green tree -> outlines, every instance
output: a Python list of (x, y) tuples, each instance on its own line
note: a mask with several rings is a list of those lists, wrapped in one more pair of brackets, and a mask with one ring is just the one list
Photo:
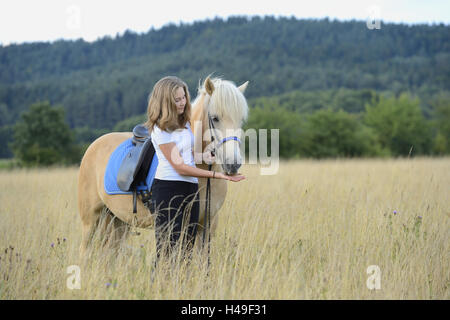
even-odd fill
[(136, 125), (141, 124), (147, 121), (147, 116), (146, 114), (142, 114), (140, 115), (134, 116), (123, 120), (119, 122), (114, 126), (113, 131), (123, 132), (127, 132), (132, 131), (132, 130)]
[(377, 136), (377, 138), (383, 148), (388, 148), (393, 156), (406, 156), (412, 154), (425, 154), (431, 152), (431, 127), (424, 117), (420, 108), (420, 103), (418, 99), (412, 99), (406, 94), (401, 94), (398, 98), (394, 97), (389, 98), (381, 97), (378, 101), (366, 106), (366, 113), (364, 117), (364, 122), (373, 129)]
[(449, 95), (446, 96), (443, 94), (434, 101), (433, 106), (434, 126), (435, 124), (436, 134), (433, 143), (433, 152), (436, 154), (450, 154), (450, 99)]
[(86, 126), (82, 127), (80, 127), (73, 130), (75, 138), (75, 142), (78, 144), (89, 144), (101, 136), (109, 132), (110, 132), (110, 130), (104, 129), (97, 129), (89, 128)]
[(370, 156), (383, 155), (383, 151), (378, 144), (372, 131), (359, 122), (356, 115), (349, 114), (343, 110), (335, 111), (328, 109), (318, 111), (307, 117), (303, 134), (302, 134), (300, 147), (304, 156), (318, 158), (353, 157)]
[(65, 164), (75, 162), (79, 157), (78, 148), (73, 143), (72, 133), (64, 118), (64, 111), (62, 107), (57, 107), (53, 108), (48, 102), (39, 102), (31, 106), (28, 111), (24, 112), (19, 120), (14, 127), (14, 139), (11, 145), (14, 154), (25, 166), (46, 165), (50, 165), (60, 163)]
[[(265, 106), (266, 107), (258, 107), (250, 109), (249, 118), (243, 129), (246, 130), (255, 129), (258, 133), (260, 129), (267, 130), (267, 145), (268, 151), (270, 154), (271, 138), (271, 129), (279, 129), (279, 156), (283, 158), (298, 157), (300, 156), (301, 130), (303, 121), (302, 120), (302, 115), (298, 113), (287, 111), (281, 108)], [(246, 146), (248, 145), (246, 141)]]

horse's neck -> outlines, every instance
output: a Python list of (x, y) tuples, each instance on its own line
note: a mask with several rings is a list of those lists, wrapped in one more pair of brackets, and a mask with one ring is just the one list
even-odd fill
[[(205, 148), (207, 144), (203, 139), (204, 134), (207, 128), (207, 126), (203, 124), (205, 122), (204, 107), (205, 95), (203, 94), (198, 100), (193, 107), (191, 118), (191, 127), (193, 131), (195, 140), (195, 144), (196, 146), (201, 144), (202, 148), (201, 152), (203, 153)], [(197, 128), (198, 124), (199, 125), (203, 126), (199, 129)]]
[(198, 100), (196, 99), (195, 103), (192, 107), (191, 122), (195, 123), (195, 121), (201, 121), (203, 116), (203, 106), (205, 98), (203, 94)]

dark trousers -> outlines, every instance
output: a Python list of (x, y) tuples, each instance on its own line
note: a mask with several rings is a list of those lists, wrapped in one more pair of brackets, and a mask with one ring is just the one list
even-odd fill
[(183, 240), (181, 244), (183, 253), (190, 252), (194, 244), (197, 231), (199, 216), (199, 207), (198, 184), (181, 181), (173, 181), (154, 179), (152, 187), (152, 198), (156, 216), (155, 223), (155, 235), (156, 239), (157, 261), (163, 255), (167, 256), (171, 254), (173, 249), (178, 243), (181, 236)]

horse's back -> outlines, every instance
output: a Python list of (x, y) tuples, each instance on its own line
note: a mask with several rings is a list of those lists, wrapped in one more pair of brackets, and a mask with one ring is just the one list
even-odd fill
[(127, 139), (132, 137), (132, 132), (112, 132), (101, 136), (94, 141), (87, 149), (82, 159), (82, 163), (89, 160), (93, 155), (98, 155), (100, 152), (103, 157), (107, 153), (111, 154), (115, 149), (120, 144)]

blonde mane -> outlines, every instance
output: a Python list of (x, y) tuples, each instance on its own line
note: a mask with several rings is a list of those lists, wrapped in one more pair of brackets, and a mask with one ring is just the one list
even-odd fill
[[(236, 127), (241, 127), (243, 121), (246, 121), (248, 116), (248, 107), (247, 102), (243, 94), (233, 82), (219, 78), (212, 78), (211, 80), (214, 85), (214, 91), (210, 98), (204, 85), (199, 85), (197, 97), (192, 104), (193, 110), (200, 107), (206, 108), (208, 104), (208, 110), (202, 110), (221, 117), (227, 116), (231, 118)], [(204, 102), (209, 98), (209, 104)], [(203, 101), (203, 103), (199, 102)]]

